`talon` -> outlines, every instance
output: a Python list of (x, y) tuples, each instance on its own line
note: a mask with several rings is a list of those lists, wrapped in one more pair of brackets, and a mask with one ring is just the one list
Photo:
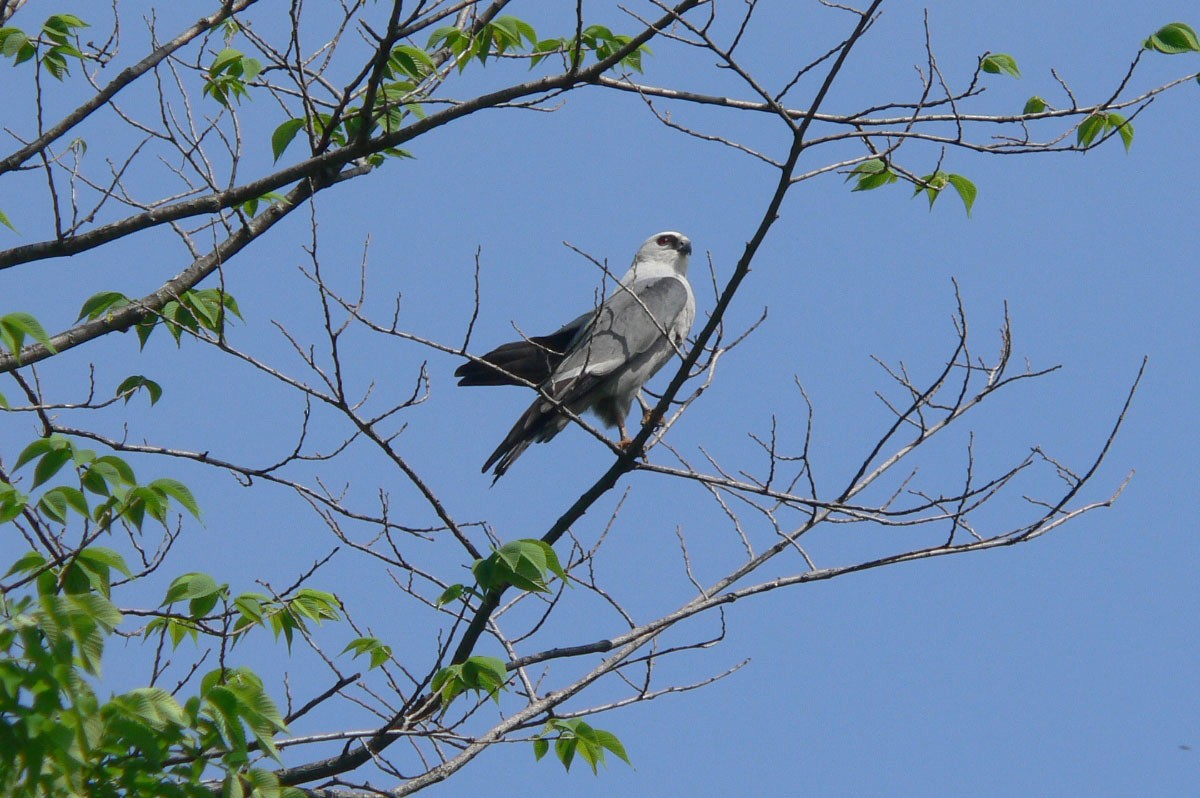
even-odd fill
[(662, 420), (655, 417), (654, 412), (654, 408), (644, 409), (643, 413), (642, 426), (647, 426), (654, 420), (654, 428), (662, 426)]

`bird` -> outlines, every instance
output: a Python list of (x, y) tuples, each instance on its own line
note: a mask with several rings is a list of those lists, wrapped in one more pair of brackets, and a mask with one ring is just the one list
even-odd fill
[(455, 373), (461, 386), (519, 385), (534, 386), (540, 393), (485, 462), (481, 471), (494, 467), (493, 485), (533, 442), (548, 442), (567, 426), (570, 416), (592, 411), (606, 426), (617, 427), (620, 435), (618, 446), (627, 447), (631, 442), (625, 423), (633, 401), (642, 386), (683, 348), (695, 318), (695, 298), (686, 274), (693, 245), (687, 236), (670, 230), (648, 237), (638, 250), (630, 268), (604, 302), (549, 334), (507, 343), (458, 367)]

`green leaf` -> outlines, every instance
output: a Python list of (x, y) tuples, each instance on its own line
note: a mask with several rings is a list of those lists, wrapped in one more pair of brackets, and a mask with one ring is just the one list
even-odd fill
[(56, 14), (49, 17), (43, 25), (43, 31), (51, 35), (56, 35), (64, 36), (70, 34), (73, 28), (78, 28), (89, 27), (89, 24), (85, 22), (75, 15), (65, 14)]
[(236, 49), (227, 47), (220, 51), (208, 69), (210, 76), (215, 76), (229, 69), (236, 63), (241, 61), (243, 57), (242, 53)]
[(1107, 126), (1107, 120), (1106, 116), (1098, 114), (1092, 114), (1085, 119), (1080, 125), (1077, 131), (1077, 144), (1081, 147), (1085, 148), (1090, 147), (1097, 137), (1104, 131)]
[(85, 496), (79, 489), (68, 486), (57, 486), (47, 491), (40, 499), (39, 506), (56, 521), (65, 524), (67, 520), (67, 510), (74, 510), (85, 518), (90, 518), (90, 510)]
[(7, 576), (19, 573), (30, 573), (39, 570), (45, 565), (47, 561), (44, 555), (36, 551), (30, 551), (17, 560), (13, 564), (5, 574)]
[(32, 42), (26, 41), (19, 49), (14, 60), (14, 66), (21, 64), (34, 58), (36, 54), (36, 49)]
[(450, 586), (444, 590), (435, 603), (438, 608), (454, 601), (461, 597), (465, 589), (464, 584), (455, 584)]
[(431, 688), (442, 696), (443, 706), (447, 706), (458, 695), (468, 690), (487, 694), (498, 703), (500, 691), (507, 680), (507, 670), (503, 661), (488, 656), (472, 656), (462, 663), (444, 667), (437, 672), (431, 681)]
[(21, 514), (27, 506), (28, 498), (9, 483), (0, 482), (0, 524), (7, 523)]
[(402, 44), (393, 48), (391, 55), (391, 62), (393, 66), (403, 73), (415, 79), (420, 79), (433, 72), (436, 67), (431, 57), (422, 49), (414, 46)]
[(965, 207), (968, 217), (971, 216), (972, 208), (977, 195), (977, 188), (969, 179), (961, 175), (951, 173), (948, 177), (949, 184), (955, 188), (961, 199)]
[(304, 128), (305, 122), (304, 118), (294, 118), (285, 121), (276, 128), (271, 137), (272, 150), (276, 163), (300, 130)]
[(13, 468), (17, 471), (24, 465), (54, 448), (59, 448), (63, 445), (70, 445), (67, 441), (59, 436), (52, 436), (37, 439), (28, 445), (18, 456)]
[(202, 598), (218, 593), (225, 588), (219, 584), (208, 574), (197, 572), (190, 572), (182, 575), (173, 580), (168, 588), (165, 599), (160, 606), (164, 606), (181, 601)]
[(29, 41), (28, 37), (22, 30), (11, 27), (0, 28), (0, 55), (7, 57), (14, 57), (24, 48), (29, 46)]
[(153, 481), (146, 486), (159, 493), (174, 499), (192, 515), (200, 520), (200, 511), (192, 492), (182, 483), (177, 480), (168, 478), (161, 478)]
[(162, 388), (158, 383), (141, 375), (130, 375), (116, 389), (116, 396), (123, 397), (126, 405), (137, 391), (144, 388), (149, 396), (150, 404), (154, 405), (162, 396)]
[(1038, 114), (1042, 112), (1047, 108), (1047, 104), (1045, 100), (1039, 96), (1036, 95), (1029, 98), (1025, 104), (1023, 111), (1024, 115)]
[(631, 764), (623, 745), (616, 736), (610, 732), (592, 727), (581, 718), (563, 719), (554, 718), (547, 722), (543, 730), (534, 741), (536, 758), (540, 760), (548, 749), (546, 735), (556, 731), (555, 748), (556, 755), (568, 772), (576, 754), (585, 760), (596, 774), (599, 764), (605, 764), (605, 750), (610, 751), (627, 764)]
[(548, 751), (549, 747), (549, 742), (545, 739), (540, 737), (533, 740), (534, 753), (536, 761), (540, 761)]
[(981, 62), (981, 67), (984, 72), (995, 74), (1004, 73), (1016, 78), (1020, 78), (1020, 73), (1016, 63), (1012, 56), (1004, 53), (996, 53), (985, 56)]
[(856, 179), (857, 181), (852, 191), (858, 191), (871, 190), (897, 181), (897, 177), (883, 159), (871, 159), (855, 166), (848, 175), (846, 180)]
[(32, 487), (37, 487), (46, 482), (58, 473), (65, 464), (71, 461), (72, 452), (69, 448), (52, 450), (41, 457), (34, 471), (34, 479)]
[(552, 573), (565, 582), (566, 576), (552, 547), (538, 539), (522, 539), (505, 544), (486, 558), (476, 561), (472, 569), (478, 583), (483, 589), (500, 589), (509, 585), (530, 592), (548, 592), (548, 575)]
[(114, 550), (98, 546), (90, 546), (79, 551), (77, 558), (82, 561), (97, 564), (102, 564), (114, 568), (127, 577), (132, 578), (133, 574), (121, 555)]
[(341, 602), (334, 594), (308, 588), (298, 590), (296, 596), (287, 602), (288, 608), (298, 618), (308, 618), (319, 623), (325, 620), (338, 620)]
[(111, 291), (104, 291), (93, 295), (85, 301), (75, 321), (79, 321), (85, 318), (96, 319), (109, 310), (115, 310), (130, 304), (129, 298), (121, 292)]
[(14, 312), (0, 317), (0, 339), (13, 355), (19, 356), (26, 335), (30, 336), (52, 353), (57, 353), (42, 325), (30, 314), (22, 312)]
[(358, 657), (365, 653), (370, 655), (370, 668), (375, 669), (389, 660), (392, 654), (392, 649), (375, 638), (367, 637), (361, 637), (353, 640), (345, 647), (341, 653), (354, 652), (354, 656)]
[(610, 732), (599, 729), (594, 729), (595, 735), (598, 742), (606, 749), (610, 751), (627, 764), (632, 765), (623, 745), (617, 737)]
[(6, 215), (0, 209), (0, 224), (2, 224), (15, 232), (18, 232)]
[(1126, 152), (1128, 152), (1133, 141), (1134, 131), (1132, 123), (1126, 120), (1122, 115), (1115, 112), (1109, 112), (1106, 117), (1106, 128), (1116, 130), (1120, 136), (1124, 145)]
[(1164, 26), (1143, 42), (1144, 49), (1150, 50), (1166, 54), (1175, 54), (1200, 51), (1200, 39), (1192, 28), (1185, 23), (1175, 22)]

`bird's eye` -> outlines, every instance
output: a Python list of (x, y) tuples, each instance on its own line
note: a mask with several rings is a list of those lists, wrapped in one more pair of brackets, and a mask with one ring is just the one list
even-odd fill
[(656, 243), (660, 246), (672, 246), (675, 244), (675, 240), (674, 236), (667, 235), (663, 235), (657, 238)]

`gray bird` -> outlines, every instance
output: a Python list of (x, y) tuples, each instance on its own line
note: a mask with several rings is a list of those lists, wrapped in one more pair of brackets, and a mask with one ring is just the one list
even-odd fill
[(618, 427), (622, 447), (631, 443), (625, 423), (637, 391), (676, 354), (680, 352), (695, 319), (694, 295), (686, 277), (692, 241), (680, 233), (668, 231), (649, 237), (640, 247), (629, 270), (603, 304), (582, 315), (551, 334), (508, 343), (456, 369), (459, 385), (536, 385), (540, 393), (481, 468), (485, 472), (494, 464), (495, 480), (502, 476), (531, 443), (549, 441), (568, 424), (569, 417), (560, 407), (578, 415), (590, 409), (605, 425)]

